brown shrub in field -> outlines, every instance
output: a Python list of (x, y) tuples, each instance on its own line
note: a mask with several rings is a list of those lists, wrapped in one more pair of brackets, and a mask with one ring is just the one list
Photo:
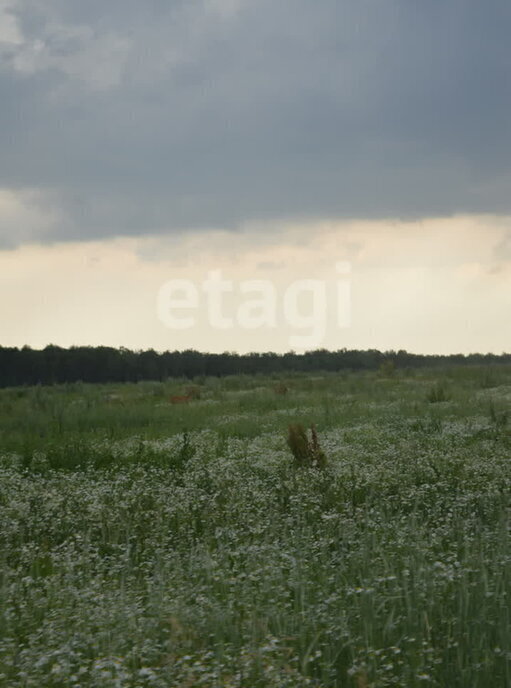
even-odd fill
[(291, 424), (288, 428), (288, 434), (287, 443), (291, 450), (297, 466), (304, 467), (308, 467), (325, 468), (327, 461), (326, 456), (320, 447), (315, 425), (311, 424), (311, 437), (309, 438), (305, 429), (301, 424)]
[(274, 392), (279, 395), (284, 395), (288, 393), (288, 387), (282, 382), (280, 382), (274, 386)]
[(188, 395), (175, 395), (170, 397), (169, 401), (173, 404), (178, 404), (189, 403), (192, 399), (192, 397)]

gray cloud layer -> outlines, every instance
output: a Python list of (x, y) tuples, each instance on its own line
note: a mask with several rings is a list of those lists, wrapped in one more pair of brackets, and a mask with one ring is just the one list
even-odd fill
[[(0, 188), (33, 192), (53, 223), (33, 232), (41, 239), (84, 238), (192, 228), (233, 227), (251, 220), (314, 217), (426, 216), (462, 212), (511, 213), (511, 4), (506, 0), (320, 0), (146, 0), (142, 3), (131, 0), (0, 0)], [(15, 228), (0, 231), (0, 241), (16, 243)]]

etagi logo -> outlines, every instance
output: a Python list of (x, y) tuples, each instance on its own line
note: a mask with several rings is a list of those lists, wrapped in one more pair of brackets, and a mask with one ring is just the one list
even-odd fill
[[(237, 283), (223, 277), (221, 270), (214, 270), (207, 273), (206, 279), (199, 284), (189, 279), (173, 279), (164, 283), (158, 292), (157, 305), (158, 319), (170, 330), (188, 330), (197, 326), (199, 321), (197, 314), (205, 308), (207, 323), (215, 330), (233, 330), (237, 328), (244, 330), (271, 329), (283, 327), (290, 331), (289, 344), (291, 348), (308, 349), (320, 346), (324, 339), (328, 326), (334, 326), (339, 329), (351, 327), (351, 263), (343, 261), (335, 263), (334, 280), (304, 279), (295, 280), (279, 290), (271, 280), (263, 279), (243, 280)], [(231, 304), (230, 312), (226, 312), (226, 300)]]

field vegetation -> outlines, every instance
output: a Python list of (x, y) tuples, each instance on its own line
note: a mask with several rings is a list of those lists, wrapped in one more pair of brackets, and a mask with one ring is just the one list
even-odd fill
[(510, 597), (511, 593), (511, 365), (404, 370), (384, 365), (378, 371), (227, 377), (101, 385), (77, 383), (48, 387), (16, 387), (0, 390), (0, 685), (9, 688), (127, 687), (296, 688), (433, 686), (482, 688), (511, 685)]

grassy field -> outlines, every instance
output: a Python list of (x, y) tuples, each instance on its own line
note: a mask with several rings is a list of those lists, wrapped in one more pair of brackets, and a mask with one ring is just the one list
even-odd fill
[[(81, 385), (0, 390), (0, 686), (12, 688), (74, 687), (324, 687), (437, 686), (468, 688), (511, 686), (511, 545), (509, 536), (511, 497), (511, 367), (475, 368), (279, 377), (237, 377), (186, 381), (101, 386)], [(315, 423), (328, 464), (324, 469), (298, 467), (286, 442), (288, 425)], [(188, 403), (171, 404), (171, 396), (189, 394), (199, 397)]]

